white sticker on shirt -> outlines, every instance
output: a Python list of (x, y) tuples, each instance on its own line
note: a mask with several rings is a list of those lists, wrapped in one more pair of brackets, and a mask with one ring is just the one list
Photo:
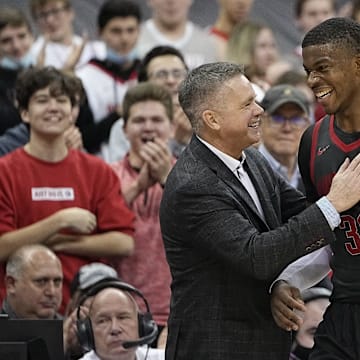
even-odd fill
[(64, 187), (66, 188), (61, 187), (57, 188), (45, 187), (35, 187), (31, 189), (32, 193), (32, 200), (35, 201), (65, 201), (74, 200), (75, 196), (74, 195), (74, 189), (72, 188)]

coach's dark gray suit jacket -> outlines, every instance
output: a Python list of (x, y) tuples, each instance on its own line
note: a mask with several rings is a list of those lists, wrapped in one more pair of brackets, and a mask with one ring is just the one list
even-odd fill
[(321, 211), (313, 204), (299, 215), (290, 219), (294, 215), (305, 209), (305, 198), (275, 173), (256, 149), (246, 149), (247, 170), (258, 193), (265, 216), (265, 222), (260, 216), (252, 200), (235, 176), (222, 161), (194, 136), (190, 144), (183, 152), (168, 178), (161, 205), (160, 218), (167, 257), (173, 278), (168, 340), (166, 351), (166, 360), (230, 360), (241, 359), (288, 360), (290, 344), (290, 334), (278, 328), (272, 318), (270, 310), (269, 285), (276, 276), (290, 261), (335, 239)]

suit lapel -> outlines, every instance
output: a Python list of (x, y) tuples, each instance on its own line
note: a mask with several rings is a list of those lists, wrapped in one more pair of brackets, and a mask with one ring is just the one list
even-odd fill
[[(260, 214), (254, 202), (248, 192), (232, 171), (209, 149), (194, 136), (189, 147), (209, 168), (213, 170), (216, 175), (229, 187), (230, 187), (235, 196), (238, 201), (241, 208), (245, 207), (246, 213), (249, 217), (257, 222), (261, 222), (267, 229), (268, 226)], [(258, 172), (255, 176), (256, 177), (260, 178), (261, 176), (257, 169), (253, 169)], [(259, 189), (262, 188), (254, 184), (257, 192), (260, 193)], [(254, 176), (250, 176), (252, 181), (253, 181)]]
[(274, 209), (274, 203), (271, 197), (272, 194), (274, 194), (274, 187), (273, 182), (269, 177), (264, 174), (265, 170), (259, 167), (259, 162), (254, 160), (254, 151), (259, 151), (255, 149), (249, 150), (249, 148), (246, 152), (248, 161), (247, 162), (247, 171), (252, 182), (257, 192), (264, 214), (265, 218), (267, 222), (271, 228), (275, 227), (279, 225), (279, 220)]

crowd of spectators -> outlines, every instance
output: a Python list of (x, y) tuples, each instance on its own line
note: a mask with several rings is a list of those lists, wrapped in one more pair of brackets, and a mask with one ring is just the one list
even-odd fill
[[(149, 0), (150, 17), (145, 21), (138, 2), (130, 0), (105, 0), (99, 7), (96, 19), (98, 38), (91, 41), (87, 33), (75, 34), (74, 21), (83, 14), (75, 11), (71, 0), (28, 0), (30, 18), (20, 10), (9, 5), (0, 7), (0, 274), (0, 298), (3, 313), (13, 318), (64, 319), (64, 357), (68, 359), (107, 359), (111, 338), (121, 343), (139, 338), (129, 349), (121, 345), (116, 359), (164, 359), (171, 294), (171, 276), (165, 253), (159, 218), (160, 203), (168, 174), (194, 135), (193, 128), (178, 101), (179, 86), (190, 70), (206, 63), (225, 61), (242, 65), (256, 95), (256, 103), (264, 108), (261, 140), (255, 146), (290, 185), (304, 192), (297, 161), (300, 138), (307, 127), (326, 115), (306, 82), (307, 75), (303, 69), (300, 45), (288, 53), (282, 53), (276, 33), (269, 23), (251, 20), (249, 16), (254, 0), (218, 0), (218, 11), (215, 23), (202, 27), (190, 20), (192, 1)], [(349, 17), (359, 22), (360, 1), (354, 0), (339, 8), (334, 0), (296, 0), (293, 24), (303, 35), (323, 21), (336, 16)], [(79, 322), (88, 322), (86, 329), (94, 339), (87, 355), (78, 339)], [(116, 330), (115, 319), (129, 316), (127, 336)], [(105, 285), (89, 295), (88, 290), (106, 279), (112, 292)], [(125, 308), (124, 313), (119, 314), (108, 305), (117, 303)], [(107, 336), (102, 321), (113, 322)], [(151, 311), (153, 319), (137, 320)], [(143, 345), (160, 350), (144, 351)], [(299, 330), (296, 345), (302, 344)], [(144, 299), (137, 303), (134, 293)], [(137, 329), (144, 324), (151, 329)], [(321, 319), (325, 306), (317, 316)]]

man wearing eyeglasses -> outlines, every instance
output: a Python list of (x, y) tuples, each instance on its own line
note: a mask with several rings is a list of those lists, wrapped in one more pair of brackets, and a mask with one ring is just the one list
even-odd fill
[(309, 104), (305, 95), (298, 89), (290, 85), (277, 85), (268, 90), (263, 99), (261, 105), (265, 111), (263, 115), (261, 127), (262, 132), (261, 143), (258, 150), (265, 156), (273, 168), (278, 172), (294, 187), (303, 192), (304, 190), (303, 185), (297, 163), (297, 156), (301, 137), (305, 129), (310, 125), (309, 114)]
[(70, 0), (30, 0), (29, 3), (32, 16), (36, 23), (41, 34), (33, 45), (33, 52), (36, 56), (38, 65), (43, 66), (52, 66), (69, 70), (73, 70), (81, 65), (86, 64), (92, 57), (103, 57), (105, 54), (105, 45), (99, 41), (88, 41), (86, 35), (80, 36), (74, 34), (73, 23), (75, 15)]
[[(143, 59), (138, 69), (138, 82), (149, 81), (158, 85), (163, 86), (172, 94), (174, 122), (173, 120), (174, 132), (170, 140), (169, 146), (173, 155), (177, 158), (189, 142), (192, 135), (192, 128), (190, 123), (179, 103), (178, 96), (178, 90), (181, 82), (187, 74), (188, 68), (182, 53), (174, 47), (166, 45), (161, 45), (155, 47), (148, 52)], [(112, 162), (118, 161), (124, 157), (126, 153), (126, 149), (121, 146), (121, 135), (123, 131), (123, 119), (119, 119), (114, 124), (111, 129), (109, 141), (110, 155)]]

